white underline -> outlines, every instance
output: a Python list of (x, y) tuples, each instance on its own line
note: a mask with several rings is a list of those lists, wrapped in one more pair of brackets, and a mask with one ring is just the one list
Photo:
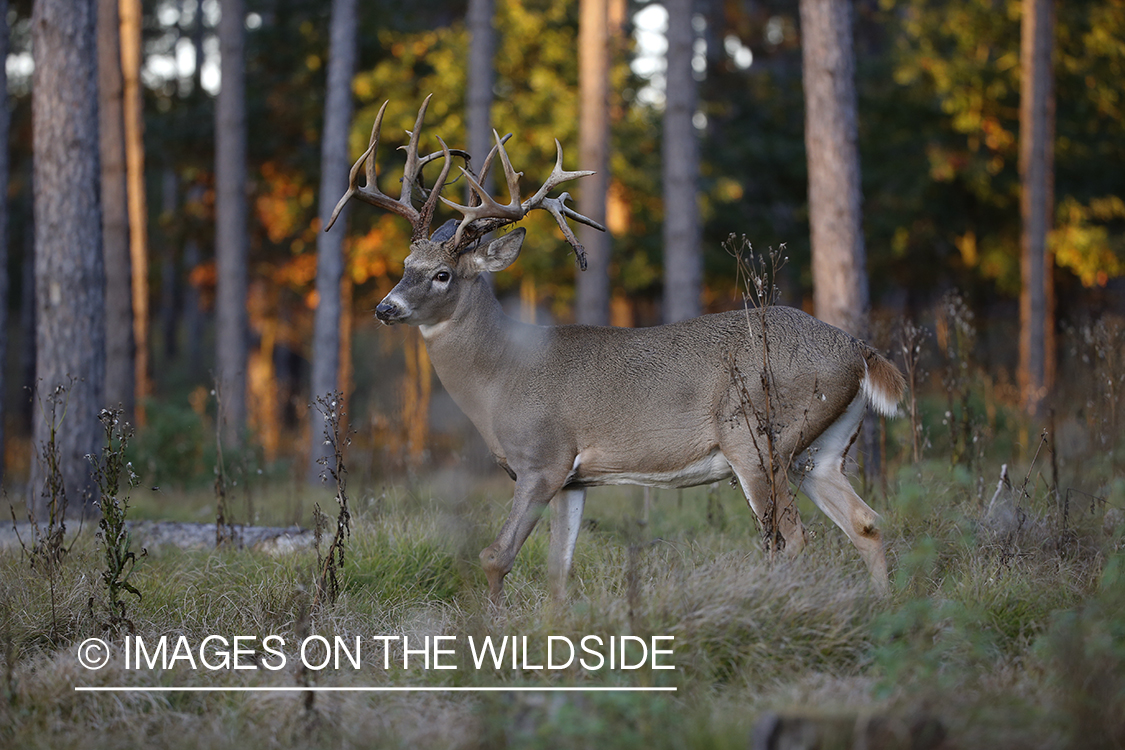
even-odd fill
[(134, 687), (128, 686), (77, 686), (73, 689), (77, 692), (385, 692), (389, 693), (394, 692), (676, 692), (678, 687), (581, 687), (567, 686), (547, 687), (525, 686), (501, 687), (494, 686), (484, 687), (447, 687), (429, 686), (407, 687), (363, 687), (317, 686), (302, 687), (292, 686), (236, 686), (222, 687), (188, 686), (179, 687), (173, 686)]

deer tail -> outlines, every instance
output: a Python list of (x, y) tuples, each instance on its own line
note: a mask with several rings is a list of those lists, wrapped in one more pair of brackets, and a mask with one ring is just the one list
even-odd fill
[(902, 398), (906, 388), (906, 381), (897, 367), (872, 349), (868, 349), (865, 355), (866, 373), (862, 381), (861, 386), (868, 403), (880, 414), (892, 417), (898, 415), (898, 403)]

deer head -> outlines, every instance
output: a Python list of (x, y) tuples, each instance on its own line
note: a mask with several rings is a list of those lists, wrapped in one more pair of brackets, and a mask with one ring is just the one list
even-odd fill
[[(441, 150), (423, 157), (419, 155), (419, 138), (431, 94), (421, 105), (407, 146), (401, 196), (395, 201), (379, 189), (375, 160), (386, 103), (381, 107), (374, 123), (368, 148), (351, 169), (348, 190), (339, 201), (325, 230), (330, 229), (344, 204), (353, 197), (405, 217), (412, 225), (410, 252), (404, 263), (404, 277), (376, 308), (376, 315), (382, 322), (431, 325), (450, 317), (464, 291), (483, 271), (497, 272), (509, 266), (517, 258), (525, 233), (521, 228), (487, 242), (482, 239), (500, 228), (519, 222), (532, 210), (541, 209), (551, 213), (574, 252), (580, 268), (586, 269), (585, 250), (566, 223), (569, 218), (605, 232), (605, 227), (567, 207), (569, 192), (551, 198), (548, 194), (563, 182), (591, 175), (591, 171), (564, 171), (562, 148), (556, 139), (557, 158), (554, 169), (542, 186), (530, 197), (522, 201), (519, 183), (522, 172), (515, 172), (503, 144), (512, 136), (501, 137), (493, 131), (496, 143), (483, 162), (479, 176), (469, 168), (471, 157), (464, 151), (449, 148), (440, 137)], [(441, 197), (454, 156), (463, 158), (467, 165), (459, 169), (471, 188), (470, 205), (461, 205)], [(504, 205), (488, 194), (481, 184), (498, 155), (502, 165), (509, 199)], [(451, 219), (429, 235), (429, 228), (439, 200), (462, 214), (461, 220)], [(439, 176), (428, 191), (421, 177), (424, 166), (440, 158), (443, 162)], [(366, 162), (366, 185), (358, 186), (359, 170)], [(413, 206), (416, 192), (424, 202), (420, 209)]]

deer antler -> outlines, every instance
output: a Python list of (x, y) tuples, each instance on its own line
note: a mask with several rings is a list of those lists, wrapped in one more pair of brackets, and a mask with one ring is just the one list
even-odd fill
[[(374, 122), (368, 148), (350, 169), (348, 189), (339, 201), (325, 227), (325, 232), (331, 228), (345, 204), (353, 197), (402, 216), (412, 223), (412, 240), (424, 238), (431, 224), (437, 200), (444, 185), (451, 165), (451, 156), (456, 155), (468, 160), (469, 156), (466, 152), (449, 148), (439, 136), (442, 150), (420, 158), (418, 152), (418, 139), (432, 94), (427, 96), (420, 108), (407, 146), (402, 147), (407, 154), (400, 198), (396, 201), (379, 190), (377, 182), (378, 177), (375, 162), (382, 122), (388, 102), (383, 103)], [(420, 181), (420, 172), (424, 166), (439, 157), (444, 159), (442, 170), (421, 209), (415, 209), (412, 199), (415, 186), (424, 194), (425, 190)], [(366, 186), (358, 186), (358, 177), (361, 166), (366, 163)]]
[(604, 227), (597, 222), (578, 213), (564, 204), (571, 197), (565, 192), (556, 198), (547, 198), (548, 193), (563, 182), (591, 175), (592, 171), (563, 171), (562, 166), (562, 146), (556, 138), (557, 159), (553, 171), (541, 188), (529, 199), (521, 203), (518, 183), (522, 174), (514, 171), (503, 144), (510, 136), (502, 138), (494, 131), (496, 143), (486, 159), (481, 171), (482, 179), (490, 167), (494, 156), (498, 154), (504, 169), (510, 199), (508, 204), (502, 205), (488, 195), (479, 182), (468, 170), (461, 168), (470, 186), (472, 196), (480, 201), (477, 205), (463, 206), (442, 197), (442, 201), (464, 215), (449, 246), (455, 253), (462, 245), (466, 233), (471, 241), (505, 225), (518, 221), (534, 209), (544, 209), (553, 215), (567, 240), (575, 251), (576, 259), (583, 271), (586, 267), (585, 250), (567, 224), (566, 217), (603, 231)]

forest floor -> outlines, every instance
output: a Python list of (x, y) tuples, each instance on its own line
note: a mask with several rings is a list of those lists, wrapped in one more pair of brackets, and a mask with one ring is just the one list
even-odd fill
[[(618, 748), (747, 747), (753, 728), (863, 736), (868, 747), (1121, 747), (1125, 740), (1125, 528), (1119, 510), (1123, 481), (1110, 479), (1099, 501), (1065, 499), (1014, 472), (1005, 518), (988, 512), (999, 466), (975, 471), (934, 461), (902, 469), (868, 497), (881, 514), (893, 581), (889, 596), (876, 595), (856, 552), (844, 535), (802, 497), (801, 513), (812, 538), (800, 558), (770, 560), (745, 502), (729, 485), (655, 492), (649, 505), (639, 487), (591, 490), (566, 604), (551, 602), (545, 581), (547, 524), (539, 524), (507, 579), (505, 607), (492, 608), (476, 555), (498, 530), (510, 503), (508, 482), (450, 475), (429, 484), (405, 481), (355, 495), (336, 601), (313, 604), (334, 518), (317, 551), (307, 531), (283, 551), (253, 543), (214, 548), (215, 524), (183, 524), (201, 544), (157, 543), (153, 524), (138, 521), (129, 544), (138, 557), (129, 581), (141, 596), (119, 591), (122, 610), (111, 609), (103, 575), (106, 550), (88, 524), (53, 567), (12, 545), (0, 545), (0, 745), (7, 747), (613, 747)], [(294, 490), (265, 484), (255, 492), (255, 514), (283, 530)], [(209, 494), (184, 492), (163, 515), (190, 518), (211, 512)], [(515, 639), (521, 650), (478, 664), (484, 637)], [(109, 645), (109, 663), (96, 670), (81, 666), (91, 637)], [(326, 653), (317, 635), (346, 646), (340, 664), (313, 669)], [(543, 688), (676, 688), (672, 691), (528, 691)], [(161, 517), (161, 503), (141, 498), (139, 515)], [(86, 687), (130, 688), (125, 692), (85, 692)], [(288, 692), (244, 691), (254, 687), (286, 688)], [(313, 642), (302, 665), (299, 644)], [(347, 689), (310, 693), (307, 686)], [(331, 493), (320, 501), (331, 512)]]

